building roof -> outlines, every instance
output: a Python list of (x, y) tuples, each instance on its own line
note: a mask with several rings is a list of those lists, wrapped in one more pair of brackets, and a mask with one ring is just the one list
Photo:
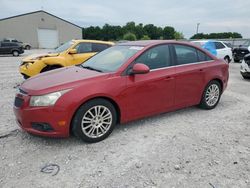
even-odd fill
[(43, 10), (39, 10), (37, 11), (31, 12), (23, 14), (18, 15), (5, 18), (0, 19), (0, 21), (1, 21), (14, 18), (28, 15), (39, 13), (44, 13), (54, 17), (70, 24), (75, 26), (79, 28), (83, 28), (73, 23), (63, 19), (47, 12)]

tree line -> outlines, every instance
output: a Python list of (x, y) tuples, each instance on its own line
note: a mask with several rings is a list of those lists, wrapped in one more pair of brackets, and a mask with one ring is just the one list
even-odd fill
[(220, 33), (212, 33), (208, 34), (200, 33), (194, 35), (189, 39), (222, 39), (237, 38), (242, 38), (242, 35), (240, 33), (234, 32), (224, 32)]
[[(143, 25), (142, 23), (138, 24), (134, 22), (129, 22), (122, 26), (112, 25), (106, 24), (102, 27), (97, 26), (93, 26), (87, 27), (82, 29), (82, 35), (84, 39), (104, 40), (108, 41), (131, 40), (139, 40), (162, 39), (174, 39), (178, 40), (180, 39), (184, 39), (183, 33), (176, 31), (174, 27), (170, 26), (160, 27), (156, 26), (153, 24), (149, 24)], [(189, 39), (215, 39), (238, 38), (242, 38), (242, 34), (235, 32), (222, 32), (220, 33), (212, 33), (208, 34), (200, 33), (194, 35)]]
[(158, 27), (152, 24), (148, 24), (144, 25), (142, 23), (138, 24), (135, 24), (135, 22), (128, 22), (126, 25), (122, 26), (115, 26), (107, 24), (106, 24), (102, 27), (96, 26), (92, 26), (85, 28), (82, 29), (82, 35), (84, 39), (106, 40), (108, 41), (129, 40), (141, 40), (160, 39), (183, 39), (184, 35), (180, 32), (176, 31), (174, 27), (168, 26), (162, 27)]

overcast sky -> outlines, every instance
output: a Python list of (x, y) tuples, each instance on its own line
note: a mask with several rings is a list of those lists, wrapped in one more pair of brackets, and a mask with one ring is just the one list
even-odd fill
[(183, 33), (187, 39), (196, 32), (196, 27), (197, 23), (200, 23), (199, 32), (207, 33), (216, 32), (239, 32), (246, 38), (250, 38), (250, 0), (184, 0), (180, 1), (168, 0), (70, 0), (0, 0), (0, 5), (1, 9), (0, 14), (0, 19), (7, 17), (25, 13), (42, 9), (50, 13), (74, 23), (80, 26), (85, 27), (92, 25), (94, 26), (98, 25), (101, 26), (106, 23), (116, 25), (123, 25), (130, 21), (134, 21), (137, 23), (149, 24), (151, 23), (162, 27), (167, 25), (172, 26), (178, 31), (183, 32)]

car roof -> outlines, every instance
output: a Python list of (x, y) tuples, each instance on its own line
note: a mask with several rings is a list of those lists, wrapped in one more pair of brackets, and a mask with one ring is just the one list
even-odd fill
[(171, 40), (143, 40), (141, 41), (132, 41), (116, 44), (119, 46), (140, 46), (145, 47), (154, 45), (163, 44), (173, 43), (180, 44), (186, 44), (190, 45), (190, 42), (181, 41)]
[(75, 39), (71, 41), (78, 42), (93, 43), (98, 43), (103, 44), (114, 45), (114, 42), (105, 41), (95, 40), (80, 39)]
[(225, 43), (225, 41), (221, 41), (212, 39), (208, 40), (210, 39), (206, 40), (202, 40), (190, 41), (193, 42), (204, 42), (202, 43), (207, 42), (220, 42)]

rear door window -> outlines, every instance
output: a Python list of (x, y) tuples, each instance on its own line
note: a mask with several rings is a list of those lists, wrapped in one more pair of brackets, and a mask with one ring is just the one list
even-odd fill
[(174, 45), (176, 56), (176, 61), (177, 59), (176, 65), (182, 65), (195, 63), (207, 61), (212, 60), (212, 58), (208, 56), (208, 55), (196, 48), (184, 45)]
[(174, 45), (175, 51), (176, 53), (177, 65), (189, 64), (199, 62), (197, 51), (195, 48), (189, 46), (183, 45)]
[(76, 49), (78, 54), (83, 53), (87, 53), (92, 52), (92, 44), (90, 43), (80, 43), (74, 48)]
[(11, 45), (8, 43), (2, 43), (2, 47), (9, 47)]
[(95, 52), (100, 52), (108, 48), (109, 46), (110, 48), (110, 45), (104, 44), (93, 43), (92, 46), (92, 51)]

